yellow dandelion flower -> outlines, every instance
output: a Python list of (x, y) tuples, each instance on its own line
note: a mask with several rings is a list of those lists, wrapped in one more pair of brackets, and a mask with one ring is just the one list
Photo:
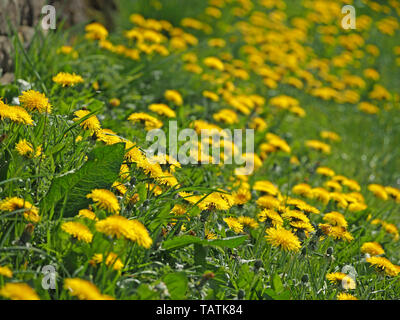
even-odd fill
[(62, 224), (61, 229), (72, 236), (87, 243), (91, 242), (93, 238), (93, 235), (89, 229), (89, 228), (82, 224), (77, 222), (66, 222)]
[(369, 254), (373, 256), (382, 255), (386, 252), (384, 250), (382, 247), (379, 243), (375, 242), (365, 242), (361, 247), (361, 252)]
[(206, 90), (202, 92), (202, 94), (204, 97), (209, 99), (215, 102), (219, 101), (219, 97), (216, 93), (209, 91)]
[(367, 209), (367, 205), (363, 203), (357, 202), (353, 203), (352, 203), (348, 206), (348, 210), (351, 212), (355, 212), (360, 211)]
[(399, 238), (399, 233), (398, 229), (394, 224), (385, 222), (386, 221), (382, 221), (381, 224), (385, 231), (386, 232), (394, 236), (394, 240), (396, 240), (396, 242)]
[(306, 111), (302, 108), (298, 106), (292, 106), (294, 107), (290, 107), (289, 111), (294, 114), (300, 117), (305, 117), (306, 113)]
[(121, 142), (123, 142), (123, 139), (118, 136), (115, 132), (109, 129), (100, 129), (96, 132), (97, 138), (97, 140), (104, 142), (106, 145), (110, 145), (115, 144)]
[(172, 102), (178, 106), (181, 106), (183, 103), (183, 99), (180, 93), (176, 90), (166, 90), (164, 94), (165, 99)]
[(375, 196), (383, 200), (387, 200), (388, 199), (388, 195), (384, 187), (380, 185), (376, 184), (372, 184), (368, 185), (368, 190), (372, 192)]
[(288, 199), (286, 202), (287, 205), (291, 205), (304, 212), (309, 213), (319, 214), (320, 212), (320, 210), (314, 207), (299, 199)]
[(208, 45), (211, 47), (214, 47), (221, 48), (225, 47), (226, 43), (227, 42), (223, 39), (219, 38), (213, 38), (208, 41)]
[(87, 218), (91, 220), (98, 221), (98, 219), (93, 211), (92, 211), (88, 209), (81, 209), (80, 211), (79, 209), (78, 217), (83, 217)]
[(329, 140), (336, 142), (338, 142), (342, 139), (341, 138), (337, 133), (330, 131), (321, 131), (320, 134), (321, 138)]
[(261, 132), (268, 128), (267, 122), (262, 118), (260, 117), (254, 117), (251, 121), (249, 125), (249, 127), (256, 130)]
[[(35, 152), (32, 144), (26, 141), (26, 139), (22, 139), (16, 144), (15, 148), (18, 153), (22, 156), (24, 156), (28, 158), (39, 158), (42, 154), (42, 147), (40, 146), (37, 147)], [(45, 157), (44, 154), (43, 157)]]
[(152, 104), (147, 108), (152, 111), (162, 116), (165, 116), (169, 118), (175, 118), (176, 116), (176, 115), (175, 111), (168, 107), (167, 105), (163, 104)]
[(350, 294), (346, 293), (340, 293), (337, 295), (337, 299), (340, 300), (359, 300), (356, 297)]
[(306, 223), (310, 223), (310, 221), (308, 217), (302, 212), (297, 210), (294, 210), (286, 209), (284, 213), (282, 214), (282, 218), (292, 221), (298, 221)]
[(93, 189), (86, 197), (93, 200), (99, 208), (100, 208), (112, 213), (119, 214), (120, 208), (120, 206), (118, 200), (114, 194), (110, 191), (105, 189)]
[(13, 274), (12, 270), (9, 267), (5, 266), (0, 266), (0, 276), (11, 278), (12, 278)]
[(40, 221), (39, 210), (29, 202), (21, 198), (15, 197), (10, 197), (12, 198), (7, 198), (1, 201), (0, 202), (0, 211), (8, 211), (10, 212), (22, 209), (25, 209), (23, 213), (25, 219), (31, 222), (36, 223)]
[(186, 71), (198, 74), (201, 74), (203, 70), (199, 65), (193, 63), (189, 63), (184, 65), (184, 68)]
[(57, 48), (57, 53), (60, 53), (68, 55), (69, 54), (74, 51), (73, 47), (69, 46), (61, 46), (58, 50)]
[(318, 188), (313, 188), (311, 191), (311, 198), (317, 199), (318, 200), (325, 204), (327, 204), (328, 203), (330, 199), (330, 195), (328, 191), (325, 189), (320, 187)]
[(84, 118), (90, 114), (90, 111), (86, 110), (79, 110), (74, 112), (74, 115), (77, 117), (72, 119), (76, 122), (81, 121), (80, 126), (84, 128), (82, 129), (88, 130), (93, 133), (94, 132), (96, 132), (101, 129), (101, 126), (99, 121), (95, 115), (93, 115), (82, 121), (81, 120)]
[(358, 105), (358, 109), (363, 112), (369, 114), (376, 114), (380, 112), (380, 109), (376, 106), (368, 102), (362, 102)]
[(237, 218), (238, 222), (244, 226), (247, 226), (253, 229), (257, 228), (258, 226), (258, 224), (255, 219), (254, 219), (250, 217), (245, 216), (241, 216)]
[(297, 251), (301, 248), (301, 244), (298, 238), (295, 234), (288, 230), (281, 228), (269, 228), (265, 230), (267, 234), (265, 237), (266, 239), (272, 246), (280, 248), (283, 250), (288, 251), (292, 251), (296, 252)]
[(175, 215), (182, 215), (186, 214), (187, 210), (184, 206), (177, 204), (171, 209), (171, 213), (173, 213)]
[(129, 121), (136, 122), (143, 122), (145, 125), (145, 129), (149, 131), (149, 130), (161, 128), (164, 125), (161, 121), (156, 118), (145, 113), (132, 113), (128, 118)]
[(326, 154), (330, 154), (331, 153), (331, 149), (330, 145), (327, 144), (317, 140), (307, 140), (305, 144), (306, 144), (307, 147), (320, 151)]
[(260, 196), (262, 197), (258, 198), (256, 202), (258, 206), (270, 209), (277, 209), (280, 207), (281, 203), (279, 200), (274, 197), (269, 195), (264, 195), (266, 196)]
[(334, 211), (333, 212), (327, 213), (324, 215), (323, 220), (326, 221), (332, 225), (337, 225), (346, 228), (348, 224), (344, 217), (341, 213)]
[(387, 258), (381, 257), (374, 257), (367, 258), (366, 261), (377, 268), (384, 271), (387, 275), (393, 276), (397, 276), (399, 274), (400, 270), (391, 262)]
[(204, 211), (209, 210), (227, 210), (231, 208), (235, 204), (233, 196), (219, 192), (214, 192), (208, 195), (192, 195), (189, 197), (185, 198), (185, 200), (193, 204), (197, 204), (200, 209)]
[(211, 240), (217, 239), (219, 237), (216, 234), (212, 232), (207, 229), (205, 229), (205, 233), (206, 239)]
[[(111, 267), (115, 270), (119, 271), (120, 270), (125, 266), (115, 253), (111, 252), (110, 252), (107, 257), (105, 261), (106, 266)], [(104, 258), (103, 254), (99, 253), (97, 254), (95, 254), (91, 260), (89, 262), (90, 264), (95, 265), (103, 262)]]
[(319, 224), (319, 228), (327, 235), (332, 237), (335, 239), (339, 239), (350, 242), (350, 241), (354, 240), (354, 238), (351, 234), (351, 233), (347, 231), (345, 227), (339, 226), (333, 226), (329, 224)]
[(311, 186), (305, 183), (301, 183), (296, 185), (292, 188), (292, 192), (295, 194), (297, 194), (306, 197), (310, 197), (311, 195), (311, 190), (312, 190)]
[(39, 92), (32, 90), (27, 90), (29, 91), (24, 91), (20, 97), (19, 95), (19, 100), (22, 107), (30, 111), (37, 111), (43, 113), (51, 113), (51, 106), (48, 100), (45, 95)]
[(217, 19), (221, 17), (222, 13), (221, 13), (220, 9), (213, 7), (207, 7), (205, 11), (206, 14), (212, 17)]
[(265, 209), (259, 213), (258, 216), (259, 221), (262, 222), (266, 221), (267, 219), (271, 222), (273, 226), (277, 227), (278, 226), (282, 226), (283, 224), (283, 220), (281, 216), (274, 210), (269, 209)]
[(104, 40), (107, 38), (108, 34), (108, 32), (106, 28), (101, 24), (97, 22), (96, 22), (86, 25), (85, 30), (88, 33), (84, 36), (88, 39), (95, 40)]
[(307, 222), (299, 221), (291, 221), (290, 224), (294, 229), (298, 229), (303, 230), (307, 232), (314, 232), (315, 230), (311, 223)]
[(250, 200), (251, 200), (251, 191), (246, 188), (241, 188), (236, 191), (232, 193), (233, 199), (234, 197), (235, 204), (240, 205), (242, 205), (246, 203)]
[(114, 298), (109, 296), (101, 294), (100, 290), (92, 283), (86, 280), (81, 279), (77, 278), (68, 278), (64, 280), (64, 288), (69, 291), (70, 295), (78, 297), (78, 299), (83, 300), (109, 300)]
[(149, 249), (152, 244), (152, 240), (148, 233), (147, 229), (137, 220), (129, 220), (126, 218), (118, 215), (114, 215), (107, 218), (96, 223), (96, 230), (109, 236), (120, 238), (124, 237), (129, 240), (136, 242), (141, 246)]
[(40, 300), (40, 299), (36, 292), (28, 285), (24, 283), (8, 283), (0, 289), (0, 296), (13, 300)]
[(269, 144), (270, 145), (276, 149), (288, 153), (292, 152), (290, 147), (285, 140), (276, 135), (271, 133), (267, 133), (266, 136), (266, 138)]
[(88, 227), (78, 222), (77, 222), (69, 221), (71, 222), (66, 222), (62, 224), (61, 229), (72, 236), (78, 239), (88, 243), (92, 242), (93, 236)]
[(192, 28), (197, 30), (201, 30), (205, 27), (204, 26), (203, 22), (200, 21), (193, 18), (183, 18), (181, 22), (181, 26), (189, 28)]
[(9, 119), (14, 122), (19, 123), (30, 125), (33, 125), (33, 121), (31, 117), (25, 109), (21, 107), (15, 106), (9, 106), (3, 103), (3, 102), (0, 98), (0, 118), (1, 120), (5, 119)]
[(284, 95), (279, 95), (281, 96), (277, 96), (270, 99), (269, 103), (273, 106), (284, 109), (289, 109), (289, 107), (296, 106), (300, 105), (299, 104), (299, 101), (296, 99), (292, 97)]
[(273, 196), (277, 195), (279, 191), (277, 187), (275, 186), (270, 182), (265, 180), (266, 181), (259, 181), (255, 182), (254, 187), (253, 185), (253, 190), (260, 191), (264, 192)]
[(318, 167), (316, 171), (319, 174), (326, 176), (333, 177), (335, 174), (335, 172), (331, 169), (327, 167)]
[(243, 231), (243, 226), (236, 218), (232, 217), (228, 217), (223, 219), (227, 224), (229, 228), (230, 229), (234, 231), (235, 233), (239, 233)]
[(331, 180), (327, 180), (329, 181), (326, 181), (324, 185), (330, 190), (333, 191), (337, 192), (341, 192), (342, 191), (342, 187), (337, 181)]
[(72, 74), (64, 72), (60, 72), (55, 76), (51, 79), (56, 83), (62, 85), (62, 87), (68, 86), (70, 87), (74, 86), (79, 83), (83, 83), (84, 81), (82, 77), (80, 75), (76, 75), (75, 73)]
[(357, 181), (350, 179), (345, 179), (342, 181), (342, 185), (345, 186), (354, 191), (360, 191), (361, 189), (361, 188)]
[(214, 120), (220, 122), (222, 122), (228, 124), (233, 124), (238, 123), (238, 115), (233, 110), (227, 109), (221, 109), (221, 110), (213, 115)]
[(400, 189), (389, 186), (385, 186), (384, 188), (388, 195), (392, 197), (393, 199), (397, 199), (400, 198)]
[(224, 71), (225, 67), (224, 68), (224, 63), (219, 59), (215, 57), (208, 57), (204, 59), (203, 62), (206, 66), (212, 69), (214, 69), (220, 71)]
[(326, 275), (326, 279), (333, 283), (337, 283), (342, 281), (347, 275), (345, 273), (339, 272), (332, 272), (334, 273), (329, 273)]
[(26, 141), (28, 140), (24, 139), (22, 140), (21, 140), (17, 143), (15, 148), (20, 155), (23, 156), (31, 157), (34, 152), (34, 150), (32, 144)]

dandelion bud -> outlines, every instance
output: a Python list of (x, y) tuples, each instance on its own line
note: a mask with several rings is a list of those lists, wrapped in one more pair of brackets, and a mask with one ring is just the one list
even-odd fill
[(239, 300), (243, 300), (245, 297), (245, 291), (242, 289), (241, 288), (238, 292), (238, 298)]
[(308, 274), (304, 274), (301, 279), (302, 283), (307, 283), (309, 281), (309, 277)]
[(263, 265), (263, 264), (262, 260), (256, 260), (254, 266), (256, 270), (257, 268), (257, 270), (261, 268)]
[(214, 273), (210, 271), (206, 271), (203, 275), (203, 277), (202, 275), (203, 279), (207, 280), (211, 279), (215, 277), (215, 274)]

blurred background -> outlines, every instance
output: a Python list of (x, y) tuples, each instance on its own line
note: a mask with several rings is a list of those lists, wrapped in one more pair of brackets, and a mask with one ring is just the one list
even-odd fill
[[(96, 21), (102, 23), (110, 30), (127, 27), (123, 25), (129, 21), (128, 17), (133, 12), (141, 12), (149, 18), (159, 18), (162, 11), (163, 17), (161, 18), (171, 21), (178, 21), (183, 17), (191, 12), (201, 12), (207, 5), (207, 1), (197, 0), (184, 1), (180, 0), (170, 0), (161, 2), (157, 0), (0, 0), (0, 72), (0, 83), (5, 84), (13, 81), (13, 45), (11, 36), (13, 31), (10, 28), (10, 22), (18, 33), (25, 46), (28, 47), (35, 34), (35, 28), (42, 16), (41, 9), (48, 4), (53, 5), (56, 9), (58, 22), (56, 27), (78, 27), (90, 21)], [(119, 18), (115, 18), (117, 13)]]

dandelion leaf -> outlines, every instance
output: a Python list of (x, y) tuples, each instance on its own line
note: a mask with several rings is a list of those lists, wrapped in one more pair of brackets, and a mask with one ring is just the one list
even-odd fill
[(62, 213), (64, 217), (68, 217), (76, 215), (80, 209), (87, 208), (91, 201), (85, 197), (91, 190), (100, 188), (108, 189), (118, 177), (121, 164), (122, 164), (124, 155), (124, 143), (119, 143), (113, 145), (97, 147), (88, 155), (88, 160), (81, 168), (74, 172), (68, 173), (54, 179), (47, 194), (41, 203), (41, 209), (45, 212), (53, 207), (57, 216)]

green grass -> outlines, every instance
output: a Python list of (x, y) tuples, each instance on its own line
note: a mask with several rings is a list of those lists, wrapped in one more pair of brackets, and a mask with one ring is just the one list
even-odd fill
[[(32, 44), (25, 50), (15, 35), (15, 83), (0, 87), (0, 97), (9, 104), (24, 91), (18, 79), (28, 81), (34, 90), (45, 93), (54, 108), (51, 114), (31, 113), (35, 127), (0, 120), (0, 199), (20, 197), (38, 207), (41, 219), (30, 236), (22, 210), (0, 211), (0, 266), (8, 266), (14, 271), (11, 279), (0, 275), (0, 288), (10, 282), (26, 282), (44, 299), (72, 299), (63, 285), (66, 278), (80, 278), (93, 282), (102, 293), (121, 299), (334, 299), (344, 288), (326, 281), (326, 273), (340, 271), (348, 264), (357, 271), (356, 289), (348, 291), (359, 299), (399, 299), (400, 286), (399, 275), (392, 277), (376, 270), (367, 263), (359, 248), (364, 242), (377, 241), (383, 246), (387, 258), (396, 265), (400, 264), (399, 241), (369, 220), (368, 215), (400, 226), (399, 204), (391, 199), (382, 201), (366, 188), (372, 183), (400, 188), (400, 160), (398, 144), (400, 140), (399, 93), (399, 67), (392, 49), (399, 44), (399, 30), (391, 37), (380, 33), (374, 23), (370, 31), (361, 33), (366, 44), (375, 44), (381, 51), (376, 60), (361, 47), (366, 56), (359, 59), (360, 66), (332, 67), (330, 72), (341, 79), (345, 71), (363, 77), (363, 69), (374, 68), (380, 72), (380, 84), (398, 96), (387, 102), (371, 101), (368, 96), (373, 83), (366, 79), (367, 87), (358, 90), (362, 100), (376, 104), (382, 110), (376, 115), (364, 114), (353, 104), (319, 99), (305, 91), (280, 82), (276, 89), (267, 88), (259, 75), (250, 70), (250, 80), (233, 79), (236, 87), (262, 96), (267, 100), (259, 115), (268, 122), (268, 131), (256, 133), (256, 153), (267, 132), (275, 133), (287, 141), (292, 153), (272, 152), (249, 180), (251, 187), (258, 180), (268, 180), (278, 187), (281, 195), (302, 198), (292, 193), (292, 186), (306, 181), (313, 187), (322, 187), (327, 179), (316, 173), (317, 166), (325, 166), (359, 183), (368, 209), (353, 213), (330, 202), (326, 205), (315, 199), (301, 198), (321, 210), (321, 214), (309, 216), (316, 230), (326, 212), (339, 211), (344, 214), (354, 241), (346, 242), (315, 233), (303, 238), (299, 252), (285, 252), (269, 244), (264, 237), (268, 223), (260, 223), (257, 229), (246, 228), (238, 235), (228, 227), (222, 218), (244, 216), (256, 218), (261, 209), (255, 202), (262, 194), (252, 189), (252, 200), (225, 210), (201, 210), (197, 204), (189, 204), (177, 194), (182, 191), (205, 195), (222, 188), (229, 193), (237, 178), (233, 176), (231, 166), (189, 165), (178, 168), (174, 174), (181, 186), (177, 189), (161, 185), (162, 193), (156, 196), (146, 183), (158, 183), (136, 166), (130, 165), (131, 180), (122, 181), (118, 176), (124, 153), (121, 145), (107, 146), (73, 120), (75, 111), (85, 108), (98, 117), (103, 128), (110, 129), (144, 149), (149, 146), (143, 126), (125, 120), (133, 112), (148, 112), (148, 104), (164, 102), (164, 90), (177, 89), (184, 98), (184, 106), (175, 108), (179, 128), (188, 128), (193, 120), (201, 119), (215, 124), (212, 114), (229, 106), (223, 101), (211, 102), (202, 96), (202, 90), (218, 90), (199, 76), (183, 70), (182, 55), (188, 51), (196, 53), (200, 63), (206, 56), (217, 56), (223, 51), (231, 52), (235, 58), (247, 62), (247, 57), (241, 48), (245, 43), (234, 23), (248, 20), (248, 16), (236, 17), (229, 12), (236, 2), (227, 5), (220, 20), (216, 20), (204, 14), (206, 1), (164, 0), (158, 10), (147, 1), (120, 1), (115, 29), (108, 38), (113, 44), (134, 45), (123, 37), (123, 31), (133, 27), (129, 15), (137, 12), (149, 19), (168, 20), (177, 28), (184, 17), (198, 18), (212, 26), (215, 32), (209, 35), (204, 32), (182, 28), (198, 37), (199, 44), (184, 51), (171, 51), (167, 57), (141, 55), (141, 60), (132, 60), (100, 48), (98, 42), (85, 39), (83, 25), (67, 30), (60, 28), (44, 37), (38, 27)], [(76, 217), (78, 211), (91, 205), (99, 220), (111, 215), (85, 197), (93, 188), (104, 188), (119, 193), (110, 185), (117, 179), (127, 187), (127, 193), (118, 197), (122, 216), (142, 222), (153, 241), (149, 250), (122, 238), (114, 240), (95, 230), (95, 221)], [(340, 142), (331, 142), (332, 154), (325, 155), (304, 147), (305, 140), (319, 139), (321, 130), (335, 131), (342, 138)], [(315, 26), (309, 30), (304, 46), (312, 47), (318, 58), (331, 58), (344, 50), (340, 45), (333, 51), (322, 44)], [(303, 118), (269, 105), (270, 98), (283, 94), (296, 98), (307, 115)], [(80, 221), (94, 233), (90, 244), (77, 240), (60, 229), (66, 221)], [(94, 267), (90, 262), (96, 252), (105, 255), (112, 251), (119, 256), (124, 266), (119, 272), (102, 263)], [(63, 88), (51, 80), (60, 71), (80, 74), (85, 82), (72, 88)], [(41, 284), (43, 266), (51, 264), (58, 270), (56, 290), (44, 290)], [(45, 157), (27, 158), (18, 154), (14, 146), (22, 139), (27, 139), (35, 149), (40, 146)], [(287, 1), (287, 19), (306, 15), (308, 11), (297, 2)], [(80, 55), (76, 59), (57, 53), (60, 46), (71, 44)], [(213, 37), (225, 38), (228, 44), (224, 49), (210, 48), (206, 42)], [(240, 124), (231, 126), (218, 123), (221, 127), (248, 128), (250, 117), (238, 112)], [(377, 21), (387, 16), (365, 7), (356, 9)], [(176, 204), (188, 206), (186, 215), (176, 216), (170, 212)], [(206, 241), (206, 229), (214, 232), (220, 241)], [(120, 99), (121, 105), (113, 108), (109, 101), (112, 97)], [(140, 199), (137, 203), (127, 203), (127, 199), (137, 193)], [(291, 155), (299, 157), (300, 165), (290, 163)], [(202, 65), (204, 71), (217, 76), (221, 74)], [(254, 10), (271, 13), (254, 2)], [(230, 36), (240, 37), (236, 43), (229, 43)], [(164, 128), (168, 131), (168, 119), (163, 118)], [(266, 65), (274, 68), (274, 63), (267, 61)]]

